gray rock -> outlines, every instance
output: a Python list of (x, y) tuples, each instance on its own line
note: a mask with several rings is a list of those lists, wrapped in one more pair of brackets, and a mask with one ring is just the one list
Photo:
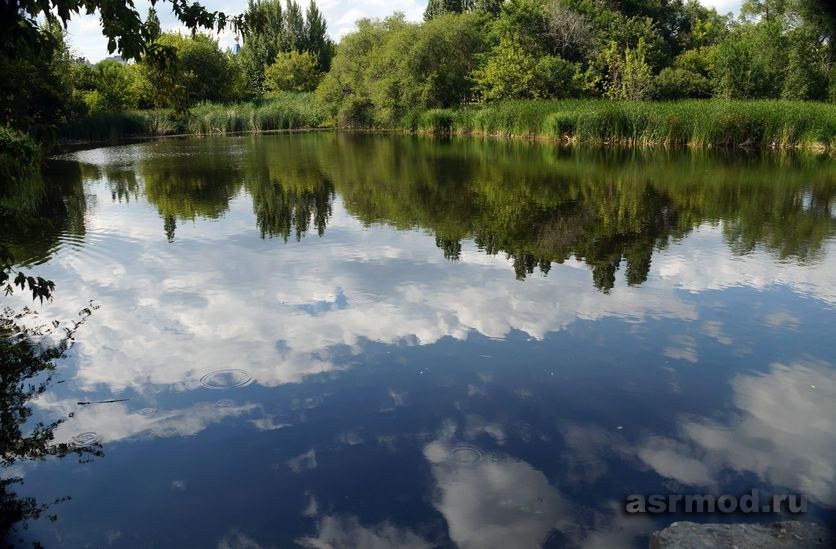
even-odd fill
[(836, 547), (836, 540), (831, 532), (817, 524), (804, 522), (792, 521), (769, 524), (700, 524), (682, 521), (673, 523), (666, 529), (651, 534), (650, 549), (707, 549), (722, 548), (755, 549), (790, 548), (797, 549), (823, 549)]

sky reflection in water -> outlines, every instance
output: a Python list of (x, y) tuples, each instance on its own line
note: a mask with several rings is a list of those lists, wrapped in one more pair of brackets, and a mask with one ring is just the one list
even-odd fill
[[(36, 402), (42, 416), (74, 414), (56, 433), (59, 441), (94, 432), (106, 453), (91, 463), (51, 462), (26, 467), (25, 492), (40, 498), (74, 497), (57, 508), (59, 522), (34, 524), (28, 535), (52, 545), (306, 545), (511, 547), (642, 545), (650, 531), (682, 517), (630, 517), (619, 511), (627, 493), (738, 493), (749, 489), (810, 494), (812, 519), (828, 520), (836, 503), (836, 345), (832, 331), (836, 293), (834, 246), (836, 173), (828, 160), (654, 152), (561, 151), (548, 145), (340, 134), (311, 134), (155, 142), (74, 153), (52, 165), (64, 192), (38, 211), (52, 226), (15, 251), (31, 269), (57, 283), (56, 301), (42, 308), (44, 318), (68, 318), (91, 297), (101, 306), (79, 334), (80, 343), (61, 367), (63, 382)], [(129, 401), (81, 406), (77, 402), (123, 398)]]

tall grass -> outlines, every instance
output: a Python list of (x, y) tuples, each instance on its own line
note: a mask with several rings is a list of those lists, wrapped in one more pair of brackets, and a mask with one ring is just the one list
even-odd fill
[[(708, 147), (751, 147), (836, 149), (836, 105), (813, 102), (697, 100), (666, 102), (643, 102), (595, 100), (568, 100), (562, 101), (524, 100), (465, 106), (450, 109), (412, 110), (405, 116), (400, 129), (425, 133), (478, 135), (554, 139), (570, 143), (634, 145), (644, 146), (657, 145)], [(198, 135), (317, 128), (329, 125), (326, 113), (308, 93), (284, 93), (261, 101), (231, 105), (199, 104), (187, 116), (176, 117), (168, 110), (152, 110), (121, 113), (101, 113), (68, 123), (59, 129), (60, 138), (72, 141), (102, 141), (128, 138), (182, 134)]]
[(573, 143), (642, 145), (685, 145), (697, 147), (739, 146), (784, 148), (799, 147), (836, 150), (836, 105), (820, 103), (781, 101), (750, 101), (698, 100), (671, 102), (619, 102), (599, 100), (571, 100), (567, 101), (507, 101), (487, 105), (428, 111), (417, 117), (418, 132), (467, 134), (557, 139)]
[(109, 113), (97, 113), (68, 123), (59, 128), (59, 137), (69, 141), (106, 141), (132, 138), (187, 134), (205, 135), (244, 132), (259, 132), (323, 127), (326, 116), (309, 94), (296, 94), (288, 93), (272, 96), (262, 101), (229, 105), (203, 103), (192, 108), (188, 114), (177, 117), (172, 111), (164, 109)]

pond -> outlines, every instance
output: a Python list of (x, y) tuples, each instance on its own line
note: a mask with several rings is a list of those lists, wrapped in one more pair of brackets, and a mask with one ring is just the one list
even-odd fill
[[(806, 520), (831, 521), (836, 503), (836, 169), (828, 157), (727, 152), (562, 149), (552, 144), (325, 132), (159, 141), (75, 152), (50, 161), (43, 188), (19, 190), (37, 221), (2, 236), (25, 270), (56, 282), (55, 300), (38, 307), (43, 319), (69, 319), (92, 299), (98, 305), (55, 375), (58, 382), (34, 402), (35, 419), (70, 418), (56, 429), (56, 441), (100, 441), (104, 456), (17, 464), (20, 494), (45, 502), (72, 497), (49, 508), (59, 519), (33, 521), (23, 536), (48, 546), (390, 546), (427, 547), (646, 546), (650, 532), (682, 519), (705, 522), (783, 520), (778, 514), (627, 514), (624, 500), (630, 494), (806, 494)], [(6, 303), (31, 304), (17, 294)]]

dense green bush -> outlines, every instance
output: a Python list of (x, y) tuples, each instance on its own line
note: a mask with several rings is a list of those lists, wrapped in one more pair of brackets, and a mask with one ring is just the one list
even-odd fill
[(440, 134), (450, 133), (453, 129), (454, 117), (453, 113), (449, 110), (445, 109), (432, 109), (422, 113), (418, 118), (416, 126), (418, 131), (435, 133)]
[(781, 24), (777, 21), (770, 21), (757, 26), (744, 26), (734, 30), (718, 47), (715, 60), (714, 73), (715, 86), (718, 96), (733, 99), (770, 98), (780, 97), (783, 70), (786, 66), (786, 46), (781, 31)]
[(40, 147), (33, 138), (22, 132), (0, 125), (0, 181), (11, 181), (37, 169), (42, 155)]
[(87, 89), (81, 93), (89, 112), (109, 112), (130, 110), (138, 108), (140, 100), (139, 96), (144, 85), (139, 81), (143, 78), (137, 65), (128, 65), (112, 60), (104, 60), (91, 67), (81, 68)]
[(319, 71), (317, 59), (309, 52), (292, 51), (279, 53), (276, 57), (274, 62), (265, 69), (265, 89), (269, 92), (307, 92), (315, 90), (323, 74)]
[(562, 98), (576, 96), (580, 91), (580, 76), (579, 65), (564, 59), (557, 55), (546, 55), (538, 56), (528, 51), (520, 42), (513, 38), (503, 38), (490, 52), (484, 65), (473, 72), (473, 79), (476, 84), (476, 89), (484, 100), (493, 100), (531, 98)]
[(204, 34), (187, 37), (177, 33), (165, 33), (157, 39), (156, 44), (161, 47), (174, 48), (175, 56), (171, 63), (164, 66), (145, 64), (146, 76), (152, 86), (158, 93), (154, 104), (159, 107), (166, 106), (177, 108), (185, 107), (203, 101), (223, 102), (233, 99), (236, 86), (236, 68), (229, 54), (221, 50), (216, 40)]
[(685, 69), (680, 68), (666, 67), (656, 76), (654, 86), (654, 93), (656, 98), (664, 99), (706, 98), (711, 97), (712, 93), (711, 83), (708, 78), (695, 72)]
[(410, 110), (417, 108), (425, 109), (452, 106), (467, 100), (471, 95), (470, 73), (476, 66), (476, 56), (483, 48), (482, 18), (474, 14), (444, 15), (422, 25), (405, 22), (402, 16), (394, 16), (381, 21), (364, 20), (359, 22), (357, 31), (344, 37), (330, 71), (323, 80), (317, 94), (340, 125), (390, 127), (400, 127)]

